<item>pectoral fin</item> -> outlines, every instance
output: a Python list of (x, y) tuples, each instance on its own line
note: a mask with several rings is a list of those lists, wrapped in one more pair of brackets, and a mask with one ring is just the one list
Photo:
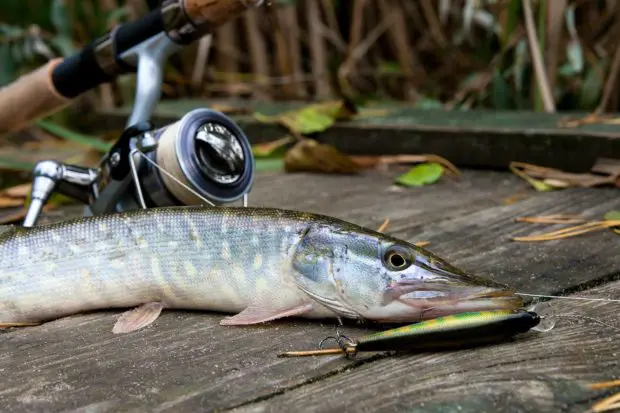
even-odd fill
[(262, 323), (273, 320), (297, 315), (301, 315), (312, 310), (314, 304), (310, 303), (305, 303), (285, 308), (270, 308), (266, 304), (262, 305), (252, 304), (239, 313), (234, 316), (226, 318), (220, 321), (220, 325), (249, 325)]
[(119, 317), (112, 330), (113, 334), (122, 334), (132, 332), (145, 327), (153, 323), (160, 315), (163, 309), (163, 304), (160, 302), (150, 302), (123, 313)]

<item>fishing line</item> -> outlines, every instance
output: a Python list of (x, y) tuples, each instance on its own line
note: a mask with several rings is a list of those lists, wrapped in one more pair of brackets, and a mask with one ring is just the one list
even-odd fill
[(597, 298), (579, 297), (564, 296), (544, 295), (533, 294), (523, 293), (514, 293), (516, 295), (545, 298), (555, 298), (573, 300), (597, 301), (610, 302), (616, 302), (620, 303), (620, 299)]
[[(138, 153), (141, 157), (155, 167), (161, 172), (165, 174), (172, 179), (178, 184), (211, 206), (216, 206), (214, 204), (198, 193), (188, 186), (183, 183), (177, 178), (170, 173), (165, 170), (150, 159), (141, 151), (134, 149), (132, 152)], [(132, 172), (134, 175), (134, 180), (138, 183), (137, 176), (137, 171), (136, 173), (134, 162), (132, 161), (133, 157), (131, 155), (130, 160), (130, 164), (132, 168)], [(139, 195), (141, 199), (143, 204), (144, 203), (141, 192), (141, 188), (138, 188)], [(142, 208), (146, 208), (144, 205)]]

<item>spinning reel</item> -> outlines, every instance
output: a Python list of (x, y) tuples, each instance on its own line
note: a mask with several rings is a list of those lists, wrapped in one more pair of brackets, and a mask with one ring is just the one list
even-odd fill
[[(105, 75), (83, 86), (78, 91), (68, 90), (63, 95), (72, 97), (122, 73), (137, 72), (137, 87), (134, 106), (123, 133), (108, 153), (104, 155), (97, 169), (65, 164), (52, 160), (41, 161), (34, 167), (31, 200), (23, 225), (29, 227), (35, 225), (46, 203), (55, 191), (85, 203), (84, 216), (153, 207), (231, 203), (242, 199), (246, 207), (255, 172), (255, 162), (249, 141), (239, 126), (224, 114), (207, 108), (193, 110), (174, 123), (158, 128), (149, 121), (160, 97), (164, 63), (169, 56), (184, 45), (200, 37), (211, 28), (206, 23), (201, 26), (187, 18), (191, 11), (203, 17), (207, 11), (195, 9), (201, 3), (194, 0), (167, 0), (161, 7), (128, 28), (118, 28), (84, 49), (77, 56), (62, 63), (53, 70), (52, 81), (57, 88), (70, 84), (68, 79), (81, 70), (91, 69), (83, 62), (89, 60), (98, 64)], [(229, 19), (234, 12), (239, 13), (248, 7), (260, 5), (263, 0), (216, 0), (205, 7), (212, 7), (218, 24)], [(127, 34), (130, 28), (134, 35), (121, 38), (122, 33)], [(163, 30), (159, 31), (151, 29), (163, 23)]]

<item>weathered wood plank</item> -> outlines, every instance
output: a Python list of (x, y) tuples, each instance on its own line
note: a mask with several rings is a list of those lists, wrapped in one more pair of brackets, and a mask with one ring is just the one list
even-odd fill
[[(302, 173), (285, 174), (270, 172), (257, 172), (256, 183), (249, 197), (249, 204), (255, 206), (286, 208), (312, 211), (352, 221), (356, 223), (374, 228), (378, 227), (386, 218), (390, 218), (390, 228), (419, 225), (469, 213), (493, 206), (502, 205), (505, 199), (517, 193), (534, 195), (534, 191), (520, 177), (502, 172), (465, 170), (462, 179), (442, 178), (437, 184), (416, 188), (402, 188), (396, 191), (392, 187), (393, 179), (403, 170), (386, 174), (370, 172), (359, 175), (337, 175)], [(51, 211), (45, 214), (39, 223), (46, 223), (61, 220), (69, 213), (71, 216), (82, 215), (82, 206), (72, 206), (59, 211)]]
[(196, 400), (207, 410), (270, 394), (284, 388), (302, 383), (319, 374), (333, 371), (335, 365), (318, 359), (309, 373), (301, 369), (291, 370), (291, 365), (275, 357), (281, 343), (303, 342), (313, 346), (331, 329), (318, 323), (275, 323), (266, 327), (239, 328), (221, 327), (218, 323), (222, 315), (168, 312), (160, 317), (152, 328), (123, 336), (115, 336), (110, 332), (116, 316), (109, 314), (93, 314), (70, 317), (34, 328), (18, 330), (0, 335), (0, 364), (4, 377), (0, 385), (0, 404), (8, 411), (61, 411), (91, 408), (98, 412), (132, 411), (163, 411), (191, 399)]
[[(134, 411), (211, 411), (233, 407), (276, 394), (337, 373), (351, 364), (343, 360), (283, 360), (274, 358), (280, 351), (293, 348), (315, 347), (319, 340), (332, 333), (334, 326), (292, 319), (258, 327), (241, 328), (219, 327), (218, 322), (222, 315), (206, 313), (167, 312), (150, 328), (125, 336), (112, 336), (111, 329), (116, 314), (100, 313), (70, 317), (33, 328), (13, 331), (0, 335), (0, 368), (5, 378), (0, 384), (0, 405), (10, 411)], [(391, 177), (270, 175), (259, 181), (251, 201), (258, 205), (283, 206), (330, 214), (371, 226), (379, 225), (385, 217), (394, 218), (394, 232), (413, 241), (431, 239), (433, 251), (441, 252), (455, 263), (480, 272), (492, 274), (496, 279), (540, 292), (570, 286), (579, 281), (608, 276), (618, 270), (617, 257), (610, 255), (619, 239), (607, 233), (585, 238), (544, 244), (509, 244), (498, 231), (508, 228), (512, 234), (519, 231), (507, 221), (510, 217), (568, 210), (578, 212), (586, 209), (593, 214), (620, 207), (615, 191), (602, 190), (564, 191), (547, 194), (533, 194), (534, 198), (509, 206), (499, 206), (502, 197), (521, 190), (518, 179), (508, 174), (490, 175), (468, 171), (469, 183), (457, 190), (452, 182), (396, 193), (385, 192), (378, 200), (377, 194), (390, 185)], [(425, 382), (426, 369), (419, 372), (409, 365), (408, 370), (395, 369), (392, 378), (402, 380), (414, 370), (419, 381)], [(477, 358), (492, 371), (493, 354), (481, 353)], [(378, 366), (384, 364), (383, 381), (394, 367), (389, 359), (376, 362)], [(558, 370), (551, 357), (546, 365), (541, 360), (539, 369)], [(347, 327), (347, 333), (354, 335), (368, 331), (360, 327)], [(608, 372), (595, 363), (589, 374)], [(326, 411), (332, 404), (310, 405)], [(398, 385), (379, 394), (395, 394)], [(549, 350), (560, 344), (559, 340), (550, 342)], [(596, 362), (612, 362), (606, 355)], [(592, 344), (593, 352), (604, 344)], [(546, 262), (541, 275), (537, 267)], [(565, 280), (561, 277), (568, 271), (570, 276)]]
[[(373, 154), (432, 153), (445, 157), (457, 165), (465, 166), (505, 168), (512, 160), (548, 166), (576, 172), (589, 170), (598, 156), (620, 158), (620, 135), (617, 125), (587, 125), (577, 128), (560, 128), (556, 125), (564, 116), (583, 117), (586, 113), (571, 113), (549, 114), (519, 111), (450, 111), (413, 109), (409, 105), (389, 104), (372, 106), (371, 109), (389, 109), (387, 113), (345, 122), (339, 122), (331, 128), (317, 136), (318, 140), (332, 145), (345, 152), (353, 154)], [(188, 111), (223, 102), (204, 100), (162, 101), (153, 115), (155, 124), (161, 125), (176, 121)], [(244, 130), (251, 141), (256, 143), (280, 138), (286, 130), (277, 125), (260, 123), (249, 114), (231, 115)], [(264, 114), (274, 114), (307, 105), (303, 102), (264, 103), (258, 102), (228, 102), (224, 105), (251, 108)], [(97, 114), (95, 119), (82, 119), (90, 128), (94, 124), (122, 128), (129, 112), (125, 107), (102, 114)]]
[[(347, 371), (314, 383), (308, 384), (261, 402), (248, 404), (230, 411), (236, 413), (255, 413), (289, 411), (304, 412), (339, 412), (344, 411), (367, 412), (399, 412), (404, 411), (427, 412), (539, 412), (543, 411), (584, 412), (596, 400), (610, 391), (595, 391), (585, 388), (591, 382), (618, 379), (620, 370), (620, 324), (618, 320), (618, 303), (598, 303), (579, 301), (553, 300), (549, 302), (557, 314), (576, 314), (593, 318), (617, 326), (615, 329), (586, 320), (577, 322), (575, 318), (562, 318), (552, 331), (544, 333), (529, 333), (511, 342), (480, 348), (440, 353), (404, 354), (353, 366)], [(620, 298), (620, 281), (609, 285), (591, 290), (587, 296)], [(189, 402), (182, 407), (190, 411), (200, 405)], [(314, 361), (308, 359), (305, 369), (310, 370)]]
[(405, 239), (413, 238), (431, 241), (430, 250), (472, 272), (493, 278), (530, 292), (555, 293), (586, 283), (611, 277), (620, 277), (620, 256), (617, 252), (620, 245), (620, 237), (607, 230), (561, 240), (536, 243), (512, 242), (510, 237), (546, 232), (564, 227), (559, 225), (538, 225), (515, 222), (515, 218), (525, 216), (536, 216), (565, 213), (580, 214), (589, 219), (600, 220), (607, 211), (620, 209), (620, 200), (617, 189), (600, 189), (594, 190), (572, 189), (549, 193), (544, 193), (511, 205), (494, 207), (420, 227), (415, 225), (408, 228), (395, 228), (390, 232)]

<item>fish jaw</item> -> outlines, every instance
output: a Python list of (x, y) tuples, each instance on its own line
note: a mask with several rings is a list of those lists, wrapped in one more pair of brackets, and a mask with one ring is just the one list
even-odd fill
[(462, 288), (462, 291), (439, 291), (426, 290), (424, 294), (406, 293), (392, 299), (386, 299), (383, 306), (374, 308), (370, 311), (366, 318), (379, 322), (403, 322), (422, 321), (464, 312), (504, 310), (517, 310), (523, 306), (523, 299), (509, 290), (488, 288), (475, 288)]
[(293, 276), (299, 288), (318, 302), (345, 318), (385, 322), (416, 322), (431, 318), (469, 311), (519, 309), (524, 301), (508, 287), (486, 278), (473, 275), (453, 266), (441, 258), (408, 242), (357, 227), (311, 226), (300, 240), (292, 259)]

